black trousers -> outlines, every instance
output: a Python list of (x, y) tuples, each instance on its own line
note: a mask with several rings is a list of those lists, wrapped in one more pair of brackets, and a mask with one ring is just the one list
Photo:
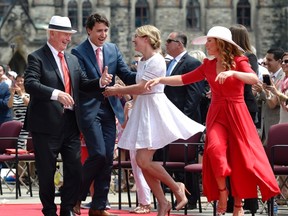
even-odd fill
[(59, 153), (61, 154), (63, 165), (63, 186), (61, 192), (61, 211), (71, 210), (76, 203), (80, 188), (81, 180), (80, 134), (78, 128), (74, 111), (65, 111), (63, 114), (62, 123), (58, 134), (49, 134), (49, 130), (47, 133), (40, 133), (32, 132), (32, 138), (35, 152), (36, 166), (39, 183), (39, 195), (43, 207), (42, 211), (44, 215), (56, 215), (57, 208), (54, 202), (55, 194), (54, 176), (56, 169), (57, 158)]

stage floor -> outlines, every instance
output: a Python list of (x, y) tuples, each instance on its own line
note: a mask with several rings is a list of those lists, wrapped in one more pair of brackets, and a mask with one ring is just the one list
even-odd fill
[[(30, 215), (29, 211), (36, 208), (37, 214), (32, 215), (41, 215), (41, 209), (40, 200), (38, 194), (38, 187), (33, 185), (33, 197), (31, 197), (27, 190), (24, 186), (21, 186), (21, 190), (22, 196), (17, 199), (15, 197), (15, 190), (11, 191), (8, 189), (6, 185), (2, 184), (3, 190), (3, 195), (0, 195), (0, 216), (11, 216), (12, 212), (14, 214), (12, 216), (17, 216), (16, 212), (22, 212), (21, 216)], [(188, 216), (209, 216), (213, 215), (213, 209), (211, 204), (207, 202), (206, 198), (202, 196), (202, 206), (203, 212), (199, 214), (199, 209), (188, 210)], [(118, 193), (114, 191), (110, 191), (109, 196), (109, 200), (111, 207), (111, 213), (116, 213), (118, 210)], [(131, 209), (128, 205), (128, 200), (126, 192), (122, 192), (122, 211), (117, 213), (122, 215), (126, 214), (133, 215), (128, 212)], [(288, 216), (288, 205), (284, 205), (279, 207), (278, 216)], [(262, 216), (268, 215), (265, 208), (259, 202), (259, 209), (255, 216)], [(131, 191), (132, 208), (136, 208), (136, 193)], [(179, 211), (172, 211), (171, 214), (176, 215), (184, 215), (184, 209)], [(81, 216), (88, 215), (88, 210), (82, 210)], [(56, 196), (55, 201), (56, 205), (60, 203), (60, 197)], [(156, 209), (154, 209), (154, 205), (152, 203), (153, 209), (153, 213), (150, 215), (156, 214)], [(167, 199), (171, 201), (170, 193), (167, 193)], [(84, 203), (88, 203), (91, 199), (89, 196)], [(25, 207), (26, 213), (20, 208)], [(230, 213), (226, 213), (225, 216), (233, 215)], [(251, 215), (250, 213), (246, 215)], [(16, 204), (18, 205), (11, 205)]]

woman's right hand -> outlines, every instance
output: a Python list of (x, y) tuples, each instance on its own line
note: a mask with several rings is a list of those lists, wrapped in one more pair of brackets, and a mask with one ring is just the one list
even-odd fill
[(153, 79), (152, 79), (146, 82), (145, 87), (144, 88), (149, 91), (151, 91), (151, 88), (156, 85), (160, 83), (160, 81), (161, 77)]

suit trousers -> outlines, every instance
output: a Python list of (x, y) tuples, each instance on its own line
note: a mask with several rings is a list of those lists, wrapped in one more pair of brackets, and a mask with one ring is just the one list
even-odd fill
[(136, 185), (137, 190), (137, 194), (138, 202), (143, 205), (150, 205), (151, 203), (151, 190), (149, 186), (146, 181), (141, 169), (137, 164), (136, 159), (136, 150), (130, 150), (129, 153), (130, 153), (130, 157), (133, 174)]
[(88, 153), (88, 157), (83, 165), (82, 174), (82, 185), (79, 200), (85, 200), (89, 190), (90, 185), (94, 180), (94, 194), (92, 200), (91, 209), (98, 210), (104, 210), (106, 207), (106, 203), (108, 198), (108, 194), (110, 186), (111, 176), (113, 161), (113, 156), (116, 137), (116, 126), (115, 115), (107, 99), (101, 105), (99, 111), (92, 124), (88, 126), (83, 128), (82, 132), (85, 140)]
[(61, 211), (71, 210), (75, 204), (77, 200), (80, 188), (81, 180), (81, 165), (80, 133), (78, 128), (74, 111), (66, 110), (63, 114), (63, 118), (59, 121), (62, 121), (62, 125), (59, 129), (59, 134), (53, 134), (45, 133), (32, 132), (32, 136), (35, 153), (36, 167), (39, 180), (39, 194), (43, 207), (42, 211), (44, 215), (56, 215), (57, 208), (54, 202), (55, 194), (54, 176), (56, 169), (57, 158), (59, 153), (61, 154), (63, 165), (63, 187), (61, 191)]

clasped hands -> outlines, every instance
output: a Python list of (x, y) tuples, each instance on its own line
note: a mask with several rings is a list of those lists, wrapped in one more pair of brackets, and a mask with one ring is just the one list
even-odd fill
[(13, 84), (10, 88), (10, 94), (13, 94), (11, 95), (15, 94), (16, 91), (17, 93), (17, 94), (21, 96), (22, 95), (22, 91), (20, 87), (15, 83), (16, 84)]
[(105, 88), (105, 90), (102, 94), (105, 96), (103, 97), (116, 96), (120, 98), (124, 95), (120, 93), (119, 94), (119, 90), (122, 86), (118, 84), (113, 85), (115, 86), (110, 86)]
[[(60, 91), (58, 95), (58, 101), (65, 107), (72, 107), (74, 104), (75, 103), (73, 97), (69, 94), (65, 92), (61, 91)], [(100, 81), (101, 86), (105, 86), (104, 87), (108, 85), (112, 82), (113, 75), (108, 73), (108, 66), (105, 66), (104, 70), (101, 76)]]

